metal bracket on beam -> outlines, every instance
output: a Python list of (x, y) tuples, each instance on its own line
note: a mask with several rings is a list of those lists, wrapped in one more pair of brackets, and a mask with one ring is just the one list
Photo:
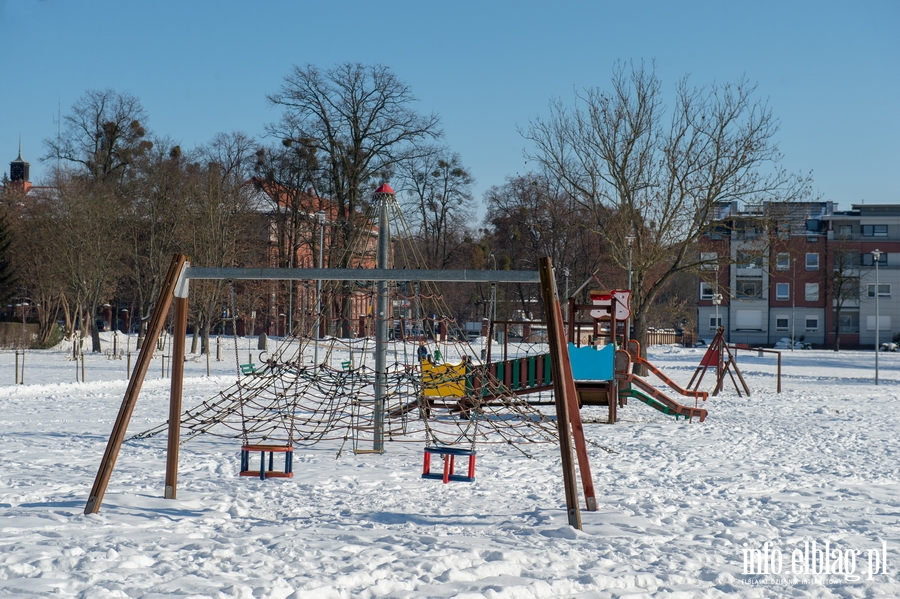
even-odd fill
[(186, 261), (180, 272), (174, 290), (174, 296), (178, 298), (185, 298), (189, 297), (189, 279), (187, 275), (191, 268), (189, 262)]

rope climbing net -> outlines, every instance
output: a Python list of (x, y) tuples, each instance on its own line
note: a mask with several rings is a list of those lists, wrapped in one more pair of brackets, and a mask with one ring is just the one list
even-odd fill
[[(376, 347), (373, 338), (343, 339), (287, 336), (275, 351), (260, 360), (260, 366), (241, 365), (235, 343), (235, 358), (238, 377), (234, 384), (182, 414), (182, 443), (203, 434), (240, 439), (245, 446), (261, 443), (306, 446), (326, 441), (338, 441), (342, 451), (349, 441), (354, 451), (363, 451), (375, 441), (376, 428), (383, 442), (425, 442), (431, 445), (474, 445), (484, 443), (521, 444), (558, 441), (555, 422), (529, 396), (513, 392), (481, 363), (470, 344), (460, 341), (449, 342), (447, 337), (466, 338), (461, 332), (445, 328), (440, 342), (432, 329), (429, 334), (436, 344), (433, 361), (416, 358), (416, 341), (411, 342), (403, 330), (390, 343), (380, 403), (375, 400), (376, 371), (371, 364)], [(395, 296), (410, 307), (413, 339), (426, 337), (426, 325), (421, 315), (449, 313), (438, 288), (427, 281), (393, 284)], [(396, 243), (396, 258), (408, 264), (424, 261), (414, 247)], [(133, 436), (133, 440), (152, 437), (167, 430), (166, 423)], [(394, 220), (408, 233), (408, 227), (398, 207), (393, 203)], [(236, 316), (234, 288), (231, 284), (231, 314)], [(319, 363), (313, 364), (311, 347), (314, 343)], [(367, 247), (371, 244), (364, 239), (355, 245)], [(442, 361), (459, 360), (457, 365)], [(322, 314), (315, 316), (324, 325)]]

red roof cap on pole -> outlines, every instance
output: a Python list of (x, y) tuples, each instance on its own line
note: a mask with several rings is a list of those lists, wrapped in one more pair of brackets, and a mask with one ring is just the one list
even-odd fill
[(393, 194), (395, 193), (393, 189), (388, 185), (385, 183), (380, 186), (376, 189), (375, 193), (384, 193)]

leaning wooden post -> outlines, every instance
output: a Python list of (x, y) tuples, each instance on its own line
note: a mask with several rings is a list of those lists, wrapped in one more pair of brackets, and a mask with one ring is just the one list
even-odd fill
[(183, 387), (188, 310), (188, 279), (181, 275), (174, 293), (174, 306), (175, 310), (174, 337), (172, 348), (172, 355), (169, 421), (164, 498), (169, 499), (176, 499), (179, 452), (180, 442), (180, 420), (182, 407)]
[[(579, 471), (582, 479), (582, 485), (588, 511), (597, 511), (597, 506), (582, 422), (578, 402), (577, 390), (575, 384), (566, 340), (564, 334), (565, 329), (559, 301), (553, 301), (552, 316), (556, 323), (556, 329), (559, 333), (559, 342), (562, 349), (560, 367), (558, 372), (562, 373), (561, 379), (565, 386), (565, 396), (567, 404), (567, 411), (570, 421)], [(611, 388), (610, 397), (614, 396)], [(611, 401), (612, 406), (616, 403)]]
[(548, 257), (540, 258), (539, 268), (542, 295), (547, 319), (548, 335), (557, 420), (568, 520), (569, 525), (582, 530), (581, 516), (577, 496), (577, 487), (572, 449), (571, 434), (568, 411), (567, 392), (562, 369), (562, 352), (567, 351), (564, 338), (557, 319), (558, 309), (551, 261)]
[(176, 254), (173, 259), (158, 298), (145, 340), (138, 358), (133, 375), (130, 380), (89, 497), (84, 511), (85, 515), (98, 512), (107, 488), (120, 449), (144, 379), (152, 359), (153, 351), (172, 301), (176, 284), (187, 260), (187, 256)]

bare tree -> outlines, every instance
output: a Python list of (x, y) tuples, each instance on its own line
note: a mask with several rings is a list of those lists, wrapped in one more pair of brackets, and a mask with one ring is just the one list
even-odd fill
[(43, 141), (48, 153), (43, 158), (66, 162), (56, 169), (55, 176), (59, 192), (57, 201), (49, 203), (49, 215), (58, 234), (51, 241), (59, 249), (56, 255), (67, 282), (67, 293), (73, 301), (83, 336), (89, 329), (92, 333), (92, 351), (101, 352), (99, 334), (95, 325), (101, 303), (114, 293), (121, 271), (125, 225), (133, 215), (129, 203), (135, 192), (131, 176), (135, 162), (152, 149), (153, 145), (147, 138), (146, 114), (137, 98), (127, 93), (120, 93), (109, 89), (88, 91), (72, 105), (71, 112), (63, 117), (64, 128), (60, 136)]
[[(62, 280), (58, 261), (53, 251), (56, 228), (48, 213), (50, 199), (43, 194), (32, 191), (26, 204), (19, 198), (7, 198), (15, 202), (6, 206), (10, 226), (13, 242), (11, 249), (13, 262), (19, 276), (18, 282), (25, 290), (34, 303), (38, 322), (38, 346), (45, 346), (52, 341), (58, 328), (57, 321), (64, 302), (65, 285)], [(71, 336), (72, 330), (70, 325), (64, 333)], [(66, 313), (67, 324), (71, 324), (71, 320)]]
[(433, 153), (415, 156), (398, 163), (396, 170), (398, 181), (397, 190), (407, 214), (413, 216), (415, 225), (410, 233), (415, 235), (421, 247), (425, 264), (430, 268), (447, 268), (464, 257), (467, 237), (471, 236), (471, 215), (476, 208), (471, 190), (474, 180), (470, 172), (462, 166), (460, 157), (443, 149), (436, 149)]
[(849, 247), (843, 240), (839, 240), (835, 249), (833, 260), (833, 267), (826, 280), (827, 291), (826, 298), (830, 295), (834, 309), (834, 351), (839, 351), (842, 331), (842, 313), (845, 307), (858, 302), (860, 298), (860, 254), (859, 249)]
[(57, 172), (57, 196), (47, 202), (48, 222), (52, 224), (52, 233), (47, 236), (47, 241), (66, 286), (66, 293), (71, 299), (83, 338), (90, 330), (92, 341), (92, 351), (101, 352), (99, 329), (95, 326), (103, 302), (114, 293), (116, 284), (122, 273), (123, 236), (122, 211), (110, 186), (86, 180), (81, 176)]
[(59, 138), (50, 138), (44, 141), (47, 152), (43, 159), (62, 160), (76, 166), (76, 170), (87, 173), (92, 179), (122, 178), (127, 168), (138, 157), (152, 147), (152, 143), (146, 139), (148, 133), (145, 127), (147, 116), (138, 99), (129, 93), (120, 93), (107, 89), (88, 91), (72, 105), (71, 112), (63, 117), (65, 128)]
[[(197, 154), (207, 163), (195, 169), (187, 199), (189, 225), (185, 248), (194, 263), (209, 267), (230, 267), (259, 263), (260, 256), (251, 256), (252, 248), (265, 246), (256, 242), (265, 233), (259, 215), (252, 211), (250, 198), (253, 188), (246, 182), (254, 163), (253, 141), (242, 133), (218, 134), (211, 143), (201, 148)], [(226, 281), (204, 281), (192, 286), (191, 297), (196, 322), (202, 338), (202, 353), (209, 353), (209, 332), (219, 322), (221, 306), (231, 306), (230, 290)]]
[[(556, 268), (557, 285), (561, 292), (566, 292), (565, 271), (573, 283), (572, 290), (597, 271), (600, 279), (612, 285), (616, 283), (617, 271), (606, 267), (606, 261), (601, 259), (605, 252), (603, 239), (593, 233), (592, 219), (595, 215), (578, 203), (552, 180), (544, 175), (530, 173), (525, 175), (509, 178), (504, 185), (491, 187), (486, 193), (487, 212), (485, 222), (490, 234), (487, 239), (490, 252), (494, 253), (499, 268), (536, 269), (539, 258), (550, 255)], [(528, 311), (537, 297), (536, 291), (529, 286), (516, 285), (513, 292), (521, 309)]]
[[(551, 117), (533, 121), (522, 134), (535, 145), (527, 154), (561, 182), (573, 199), (595, 213), (604, 213), (603, 228), (596, 231), (610, 243), (610, 258), (624, 270), (630, 263), (633, 274), (633, 309), (635, 336), (642, 341), (647, 324), (646, 317), (655, 298), (676, 273), (698, 268), (697, 241), (716, 226), (716, 204), (737, 201), (747, 204), (798, 199), (808, 193), (808, 179), (788, 174), (778, 166), (780, 156), (775, 141), (778, 123), (765, 103), (754, 99), (755, 87), (745, 81), (707, 88), (690, 87), (686, 78), (677, 85), (673, 110), (668, 118), (664, 112), (661, 84), (654, 72), (643, 65), (617, 65), (609, 92), (589, 88), (576, 95), (576, 106), (571, 110), (558, 101), (551, 104)], [(635, 238), (630, 252), (626, 237)]]
[[(338, 220), (331, 238), (339, 251), (329, 252), (333, 259), (332, 266), (348, 267), (352, 259), (351, 247), (357, 233), (358, 210), (365, 207), (369, 196), (367, 190), (380, 177), (385, 177), (401, 158), (414, 153), (417, 145), (441, 135), (438, 118), (434, 115), (422, 116), (411, 108), (415, 100), (409, 87), (401, 81), (385, 66), (345, 63), (324, 71), (312, 65), (292, 68), (279, 91), (269, 96), (270, 103), (283, 108), (282, 120), (268, 128), (277, 138), (301, 144), (316, 154), (323, 189), (319, 192), (336, 203)], [(342, 335), (349, 335), (350, 296), (345, 294), (342, 304)]]
[[(166, 271), (174, 253), (183, 251), (185, 231), (187, 227), (186, 192), (189, 188), (191, 165), (187, 157), (183, 156), (179, 146), (168, 140), (156, 140), (154, 146), (136, 161), (134, 177), (129, 189), (127, 209), (123, 216), (124, 233), (127, 240), (123, 259), (126, 265), (128, 288), (134, 299), (140, 322), (145, 323), (153, 308), (163, 283)], [(140, 331), (141, 337), (144, 331), (142, 326)]]

